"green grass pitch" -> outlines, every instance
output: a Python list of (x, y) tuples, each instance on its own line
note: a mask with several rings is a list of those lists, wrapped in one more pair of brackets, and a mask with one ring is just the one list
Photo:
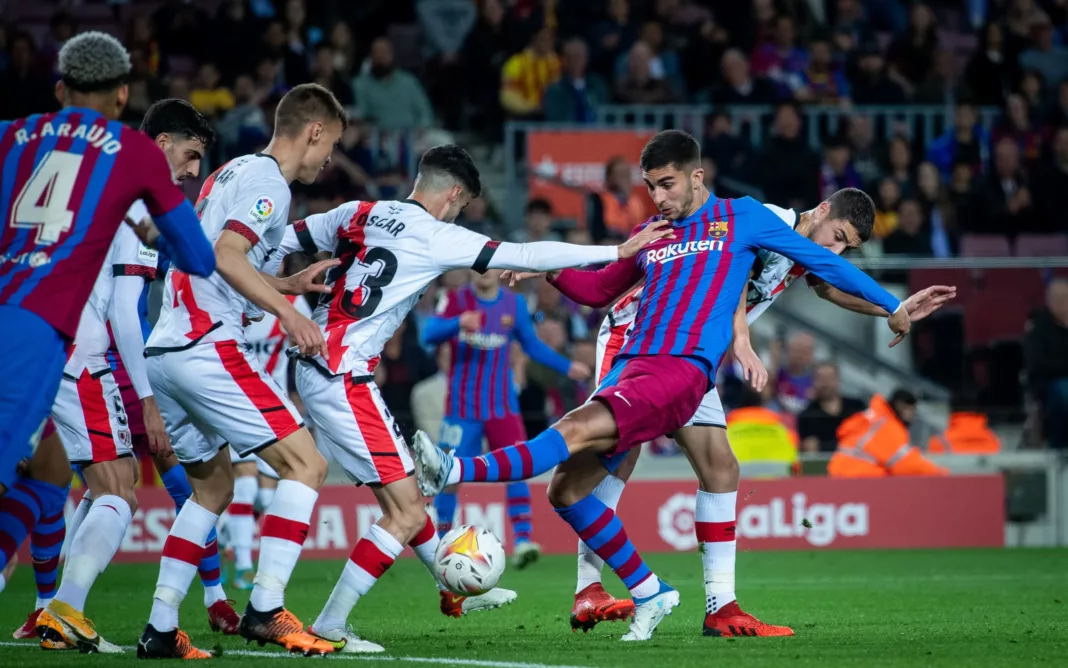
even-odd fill
[[(387, 647), (386, 658), (358, 658), (366, 666), (443, 665), (491, 668), (718, 666), (725, 667), (836, 666), (990, 666), (1000, 668), (1039, 665), (1068, 666), (1068, 550), (948, 550), (766, 553), (739, 553), (738, 590), (743, 607), (768, 621), (794, 626), (796, 638), (704, 638), (700, 634), (704, 603), (698, 554), (648, 554), (649, 565), (682, 592), (682, 605), (659, 628), (653, 641), (639, 645), (619, 643), (625, 624), (603, 624), (587, 635), (571, 632), (567, 619), (573, 593), (574, 557), (547, 557), (526, 571), (507, 570), (501, 585), (518, 590), (518, 602), (504, 609), (449, 620), (438, 613), (437, 596), (428, 576), (415, 559), (402, 559), (357, 607), (351, 620), (360, 634)], [(147, 617), (157, 569), (156, 565), (117, 565), (102, 575), (89, 599), (87, 612), (107, 639), (132, 648)], [(32, 570), (22, 566), (5, 592), (0, 610), (0, 666), (108, 666), (137, 661), (132, 649), (121, 657), (42, 652), (32, 643), (10, 641), (10, 633), (22, 622), (33, 600)], [(206, 625), (200, 584), (196, 583), (182, 610), (183, 626), (201, 648), (221, 643), (225, 653), (215, 665), (267, 666), (272, 658), (289, 658), (277, 647), (246, 646), (242, 640), (212, 635)], [(299, 565), (286, 595), (289, 607), (308, 624), (314, 619), (340, 572), (340, 562), (304, 562)], [(605, 578), (614, 593), (622, 592), (611, 573)], [(248, 595), (234, 595), (242, 610)]]

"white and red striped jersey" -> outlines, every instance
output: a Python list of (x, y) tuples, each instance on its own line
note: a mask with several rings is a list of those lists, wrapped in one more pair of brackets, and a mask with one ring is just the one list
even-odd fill
[[(806, 270), (781, 254), (761, 249), (757, 254), (756, 268), (759, 274), (749, 281), (747, 296), (747, 323), (752, 324), (793, 281), (807, 274)], [(642, 287), (640, 286), (619, 300), (602, 323), (598, 334), (596, 376), (599, 382), (610, 369), (612, 360), (625, 341), (633, 324)], [(763, 205), (781, 218), (792, 230), (799, 219), (796, 211), (767, 204)]]
[[(95, 281), (88, 301), (83, 310), (75, 338), (63, 373), (77, 379), (86, 368), (92, 373), (110, 370), (107, 355), (111, 342), (108, 326), (109, 315), (115, 290), (115, 278), (123, 276), (142, 277), (146, 280), (154, 280), (158, 256), (157, 251), (143, 245), (130, 227), (124, 223), (119, 229), (107, 252), (102, 268)], [(126, 216), (138, 222), (149, 216), (146, 206), (139, 199), (130, 209)], [(132, 322), (140, 327), (137, 313), (132, 313)]]
[[(291, 196), (288, 184), (274, 158), (263, 153), (236, 158), (220, 167), (203, 184), (196, 206), (203, 231), (213, 245), (225, 229), (238, 234), (250, 240), (249, 260), (256, 269), (261, 269), (280, 242), (286, 227)], [(244, 341), (242, 318), (246, 302), (217, 272), (206, 278), (189, 275), (172, 267), (168, 274), (160, 317), (146, 345), (158, 352), (184, 348), (201, 342)]]
[(618, 258), (616, 247), (586, 246), (548, 242), (529, 244), (502, 243), (459, 226), (434, 219), (417, 201), (352, 202), (297, 222), (286, 231), (277, 255), (264, 270), (272, 274), (287, 253), (301, 250), (310, 254), (328, 250), (343, 263), (329, 271), (325, 279), (332, 292), (322, 297), (313, 317), (324, 333), (329, 360), (317, 357), (314, 362), (330, 373), (369, 377), (378, 363), (380, 352), (432, 281), (447, 271), (466, 268), (481, 272), (491, 268), (547, 270), (612, 261)]
[[(288, 334), (283, 330), (277, 317), (269, 313), (265, 314), (253, 307), (251, 315), (264, 317), (251, 321), (245, 328), (245, 345), (259, 360), (268, 374), (283, 390), (292, 391), (288, 382), (288, 359), (285, 353), (289, 341)], [(289, 295), (285, 297), (292, 303), (300, 314), (310, 318), (313, 312), (304, 296)]]

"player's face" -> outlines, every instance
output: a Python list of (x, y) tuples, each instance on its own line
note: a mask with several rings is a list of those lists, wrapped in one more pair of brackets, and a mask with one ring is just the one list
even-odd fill
[(695, 192), (702, 184), (704, 171), (702, 167), (689, 171), (684, 171), (670, 165), (641, 173), (650, 197), (663, 217), (670, 220), (678, 220), (692, 213)]
[(335, 120), (327, 123), (316, 122), (309, 125), (308, 147), (298, 179), (301, 183), (310, 184), (314, 182), (323, 169), (330, 161), (334, 149), (339, 142), (343, 131), (343, 127), (340, 121)]
[(836, 254), (842, 254), (846, 249), (859, 247), (862, 243), (854, 226), (847, 221), (840, 219), (825, 219), (815, 224), (809, 236), (812, 241)]
[(438, 219), (444, 222), (452, 223), (473, 199), (470, 194), (458, 186), (454, 186), (447, 200), (444, 212)]
[(482, 274), (476, 272), (472, 272), (472, 281), (476, 289), (484, 291), (490, 290), (497, 285), (500, 279), (501, 270), (489, 270)]
[(171, 167), (173, 176), (176, 181), (183, 181), (190, 178), (196, 178), (199, 174), (201, 161), (205, 152), (204, 144), (199, 138), (187, 139), (176, 141), (170, 135), (164, 134), (157, 137), (157, 143), (164, 152)]

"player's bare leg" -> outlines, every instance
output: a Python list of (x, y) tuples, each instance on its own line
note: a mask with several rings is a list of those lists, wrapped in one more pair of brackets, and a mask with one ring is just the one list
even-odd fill
[(793, 636), (792, 628), (767, 624), (742, 611), (736, 602), (735, 587), (736, 542), (735, 525), (739, 471), (738, 461), (730, 447), (724, 427), (690, 426), (677, 430), (674, 436), (696, 472), (699, 482), (696, 512), (696, 532), (703, 564), (706, 599), (706, 615), (702, 632), (707, 636)]
[(229, 517), (228, 527), (229, 543), (233, 550), (235, 572), (234, 587), (240, 590), (251, 590), (253, 586), (252, 542), (255, 530), (254, 508), (258, 489), (258, 476), (256, 462), (233, 463), (234, 477), (234, 497), (228, 509)]
[(327, 463), (317, 449), (308, 428), (301, 428), (259, 452), (259, 456), (276, 471), (280, 478), (275, 495), (264, 517), (261, 533), (259, 562), (249, 603), (241, 620), (240, 633), (248, 641), (255, 641), (262, 645), (269, 642), (306, 655), (327, 654), (343, 648), (344, 643), (332, 643), (307, 633), (299, 619), (284, 607), (284, 592), (305, 541), (318, 492), (327, 475)]
[[(634, 607), (632, 600), (615, 598), (603, 588), (602, 581), (603, 559), (583, 541), (579, 539), (578, 550), (578, 566), (576, 591), (570, 617), (573, 630), (581, 628), (585, 633), (601, 621), (612, 621), (629, 618), (633, 613)], [(550, 487), (558, 502), (576, 502), (585, 495), (591, 484), (595, 485), (589, 493), (598, 499), (614, 512), (616, 508), (624, 486), (632, 473), (640, 452), (640, 448), (633, 448), (610, 474), (598, 458), (587, 472), (588, 477), (573, 475), (573, 467), (559, 466)]]
[(83, 467), (83, 474), (93, 500), (91, 507), (73, 535), (59, 589), (55, 597), (36, 622), (42, 649), (63, 649), (77, 647), (84, 652), (120, 652), (118, 648), (103, 640), (84, 613), (87, 596), (93, 584), (115, 555), (137, 508), (137, 501), (134, 489), (139, 474), (134, 457), (122, 457), (114, 460), (93, 463)]
[[(198, 565), (198, 572), (204, 588), (204, 604), (207, 612), (209, 628), (227, 635), (237, 635), (240, 617), (234, 609), (234, 601), (227, 598), (224, 590), (218, 541), (215, 528), (209, 534), (203, 555)], [(185, 470), (173, 453), (151, 453), (153, 463), (178, 512), (192, 493), (192, 489)]]

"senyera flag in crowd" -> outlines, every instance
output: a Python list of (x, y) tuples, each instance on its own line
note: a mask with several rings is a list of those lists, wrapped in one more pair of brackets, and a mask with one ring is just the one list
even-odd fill
[[(741, 550), (978, 547), (1004, 546), (1004, 484), (1000, 475), (919, 478), (837, 479), (815, 477), (768, 480), (743, 480), (740, 487), (737, 532)], [(618, 510), (636, 547), (643, 552), (690, 551), (697, 549), (694, 527), (695, 481), (632, 481), (625, 491)], [(321, 492), (302, 557), (342, 559), (382, 512), (369, 489), (349, 486), (327, 486)], [(150, 487), (137, 490), (140, 507), (115, 559), (121, 562), (157, 562), (175, 512), (172, 501), (164, 489)], [(487, 527), (511, 544), (503, 486), (470, 484), (461, 490), (460, 522)], [(572, 554), (576, 548), (575, 535), (558, 522), (547, 501), (543, 484), (530, 485), (535, 523), (534, 538), (547, 553)], [(71, 514), (82, 490), (73, 491), (67, 509)]]

